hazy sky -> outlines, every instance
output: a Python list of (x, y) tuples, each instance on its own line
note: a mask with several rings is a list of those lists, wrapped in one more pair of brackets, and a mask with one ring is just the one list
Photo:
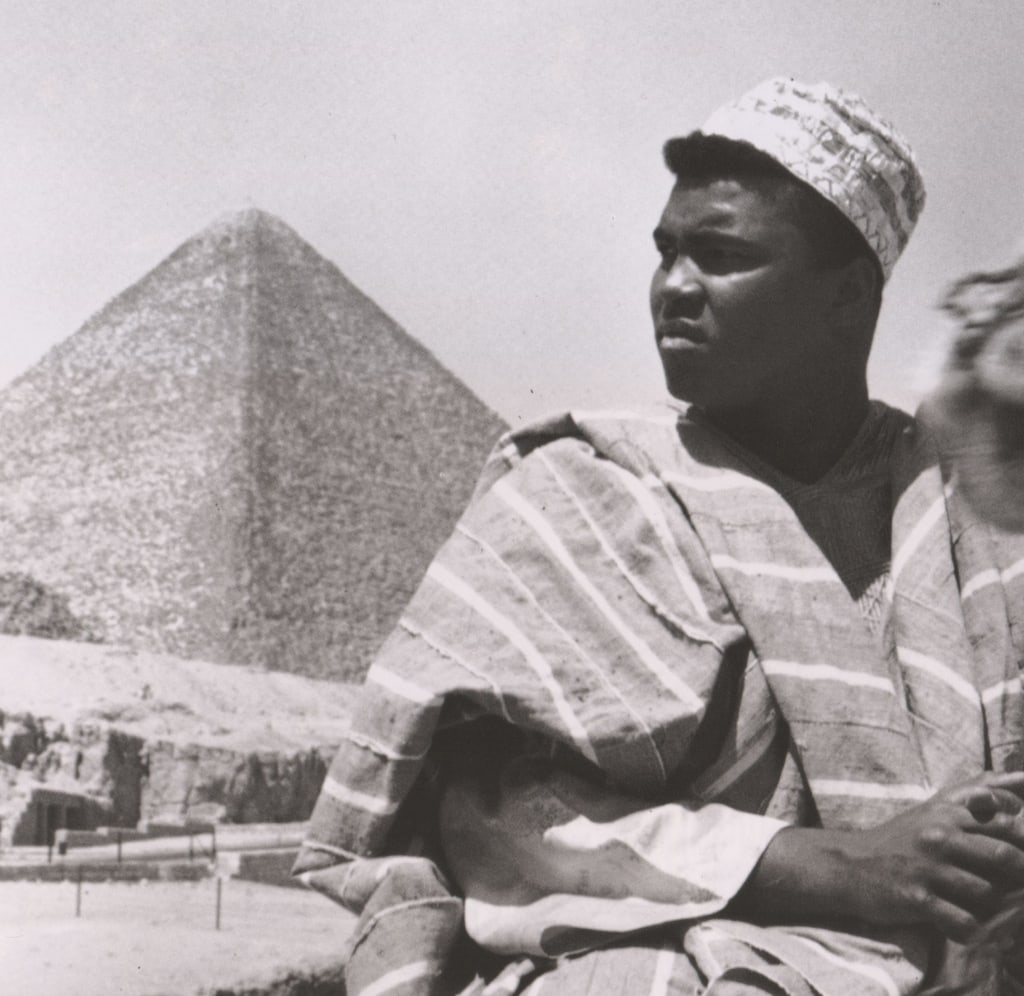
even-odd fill
[(1024, 5), (1015, 0), (590, 0), (333, 0), (322, 2), (83, 0), (0, 0), (0, 203), (4, 228), (0, 241), (0, 384), (10, 381), (193, 234), (227, 211), (258, 205), (284, 219), (510, 421), (569, 404), (598, 405), (664, 395), (647, 312), (647, 285), (656, 260), (650, 236), (671, 184), (659, 156), (664, 138), (696, 128), (711, 109), (772, 74), (830, 81), (863, 95), (910, 136), (929, 187), (929, 206), (888, 290), (871, 374), (876, 395), (913, 405), (943, 344), (947, 326), (933, 308), (943, 286), (962, 271), (1004, 260), (1024, 233), (1024, 187), (1019, 159), (1024, 137)]

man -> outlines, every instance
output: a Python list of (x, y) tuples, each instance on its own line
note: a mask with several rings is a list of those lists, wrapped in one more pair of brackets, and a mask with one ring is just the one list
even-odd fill
[(769, 80), (664, 150), (677, 179), (654, 235), (660, 260), (650, 290), (655, 333), (670, 393), (690, 407), (566, 415), (508, 435), (491, 459), (473, 501), (369, 674), (350, 731), (326, 781), (298, 867), (309, 883), (360, 914), (346, 969), (350, 996), (465, 991), (493, 993), (912, 993), (939, 977), (945, 960), (1024, 883), (1024, 841), (1020, 662), (1024, 656), (1024, 541), (979, 524), (943, 475), (933, 447), (908, 416), (869, 401), (864, 373), (882, 289), (923, 205), (923, 188), (907, 144), (860, 101), (830, 87)]

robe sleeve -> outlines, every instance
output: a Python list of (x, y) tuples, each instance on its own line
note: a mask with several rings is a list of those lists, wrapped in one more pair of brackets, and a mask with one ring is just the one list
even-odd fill
[[(426, 573), (422, 585), (368, 673), (349, 730), (328, 773), (295, 871), (360, 917), (347, 970), (350, 983), (406, 970), (415, 992), (430, 992), (463, 926), (483, 923), (479, 903), (510, 898), (556, 905), (571, 896), (573, 916), (552, 915), (553, 932), (597, 933), (709, 914), (728, 903), (781, 823), (758, 814), (780, 741), (778, 717), (765, 714), (737, 725), (736, 690), (751, 676), (749, 642), (686, 515), (654, 472), (600, 454), (583, 438), (561, 438), (544, 444), (489, 478)], [(496, 810), (483, 811), (437, 759), (436, 741), (447, 730), (481, 720), (498, 724), (576, 760), (588, 774), (554, 771), (507, 788), (523, 770), (493, 771), (507, 780)], [(521, 843), (525, 885), (491, 861), (460, 862), (468, 848), (509, 848), (524, 820), (533, 829)], [(506, 935), (481, 928), (478, 940), (503, 952), (547, 949), (543, 933), (512, 926)], [(411, 836), (398, 832), (401, 815), (430, 837), (438, 828), (437, 797), (446, 801), (442, 852), (409, 856)], [(440, 772), (433, 803), (413, 806), (412, 799), (430, 771)]]
[(782, 820), (696, 799), (656, 805), (612, 789), (545, 758), (520, 756), (489, 776), (467, 774), (450, 779), (440, 806), (441, 840), (447, 865), (464, 899), (465, 930), (476, 943), (495, 953), (555, 956), (592, 947), (617, 935), (672, 922), (704, 918), (721, 912), (746, 880), (770, 841), (785, 824)]

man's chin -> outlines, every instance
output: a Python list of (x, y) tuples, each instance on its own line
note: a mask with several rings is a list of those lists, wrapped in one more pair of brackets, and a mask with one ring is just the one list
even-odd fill
[(699, 407), (703, 407), (708, 400), (706, 396), (707, 392), (700, 389), (700, 384), (695, 382), (695, 378), (685, 378), (674, 375), (666, 371), (665, 383), (668, 392), (675, 400)]

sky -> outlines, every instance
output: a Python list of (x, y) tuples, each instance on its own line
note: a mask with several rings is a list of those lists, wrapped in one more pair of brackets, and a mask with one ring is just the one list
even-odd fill
[(259, 206), (290, 225), (511, 423), (568, 406), (611, 406), (665, 396), (647, 309), (647, 289), (656, 261), (651, 235), (672, 183), (659, 154), (665, 138), (697, 128), (712, 109), (772, 75), (829, 81), (861, 95), (910, 137), (928, 186), (928, 206), (887, 290), (870, 373), (873, 394), (911, 409), (934, 379), (950, 330), (935, 306), (945, 285), (965, 271), (1006, 262), (1024, 234), (1024, 190), (1019, 159), (1024, 133), (1024, 5), (1015, 0), (437, 0), (174, 0), (0, 0), (0, 219), (0, 386), (11, 381), (188, 238), (230, 211)]

